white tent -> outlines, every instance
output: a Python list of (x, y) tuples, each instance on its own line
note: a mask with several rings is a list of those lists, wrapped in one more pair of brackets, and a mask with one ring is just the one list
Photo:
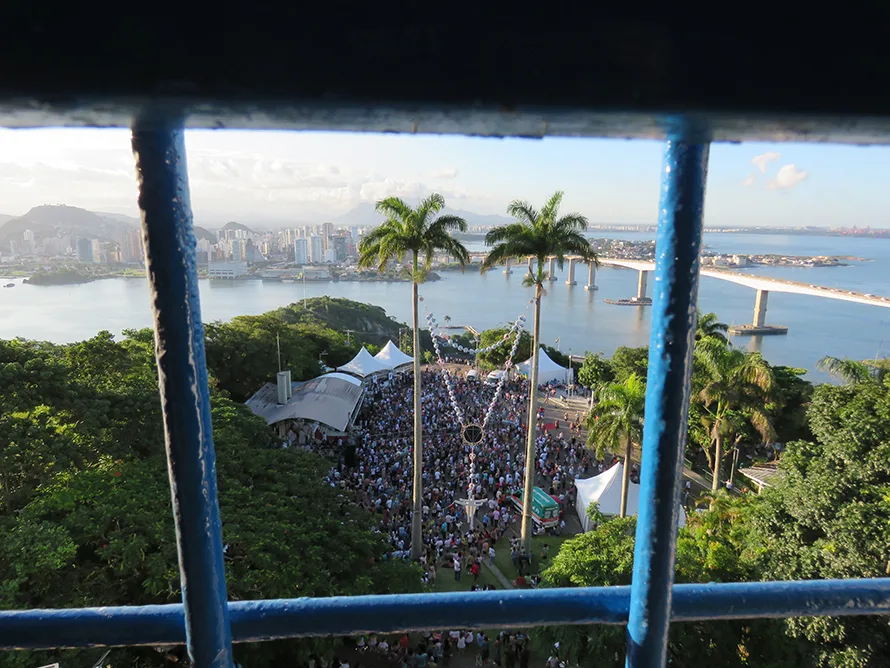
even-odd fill
[[(607, 516), (618, 516), (620, 508), (621, 492), (623, 469), (623, 462), (619, 462), (598, 476), (586, 479), (578, 479), (574, 482), (577, 489), (576, 508), (581, 525), (585, 531), (590, 530), (590, 521), (587, 515), (587, 508), (591, 503), (596, 502), (601, 513)], [(626, 515), (631, 516), (637, 514), (639, 505), (640, 485), (629, 481)], [(685, 526), (686, 512), (679, 503), (679, 527)]]
[(365, 347), (362, 347), (358, 354), (348, 363), (342, 366), (337, 367), (337, 371), (348, 373), (361, 378), (365, 378), (375, 374), (389, 371), (390, 367), (375, 358), (369, 353)]
[(361, 386), (361, 381), (354, 377), (348, 374), (333, 371), (325, 374), (323, 377), (328, 378), (337, 378), (345, 381), (351, 384)]
[[(571, 370), (561, 366), (551, 359), (545, 350), (542, 347), (539, 351), (539, 359), (538, 382), (540, 386), (552, 382), (560, 382), (568, 384), (572, 381), (572, 375)], [(532, 358), (519, 364), (519, 369), (522, 374), (527, 376), (530, 374)]]
[(373, 358), (393, 369), (413, 364), (413, 358), (403, 352), (390, 340)]

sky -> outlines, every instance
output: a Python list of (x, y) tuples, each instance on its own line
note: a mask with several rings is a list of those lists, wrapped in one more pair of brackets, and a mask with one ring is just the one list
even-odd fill
[[(566, 191), (562, 210), (581, 212), (593, 223), (653, 224), (657, 221), (660, 169), (663, 147), (660, 142), (582, 139), (498, 139), (440, 136), (268, 132), (219, 130), (186, 132), (191, 194), (196, 223), (209, 225), (235, 220), (247, 224), (284, 226), (333, 218), (360, 204), (393, 195), (413, 201), (431, 192), (442, 192), (451, 208), (483, 214), (503, 214), (508, 202), (517, 198), (540, 204), (555, 190)], [(890, 227), (890, 191), (884, 177), (890, 172), (890, 148), (805, 144), (751, 144), (715, 144), (711, 149), (705, 220), (707, 226), (854, 226)], [(65, 204), (99, 211), (137, 215), (134, 164), (126, 129), (42, 129), (38, 130), (0, 130), (0, 214), (20, 215), (40, 204)]]

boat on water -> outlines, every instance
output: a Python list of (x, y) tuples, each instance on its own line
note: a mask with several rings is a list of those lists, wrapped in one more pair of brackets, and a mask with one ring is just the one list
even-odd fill
[(612, 300), (614, 299), (604, 299), (605, 303), (616, 305), (637, 306), (648, 306), (652, 304), (652, 299), (647, 297), (640, 298), (634, 297), (633, 298)]

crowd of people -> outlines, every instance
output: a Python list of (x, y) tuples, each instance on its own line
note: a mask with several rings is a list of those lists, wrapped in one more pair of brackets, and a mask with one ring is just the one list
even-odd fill
[[(425, 370), (422, 377), (423, 465), (423, 545), (421, 562), (426, 566), (425, 581), (436, 580), (436, 566), (453, 569), (456, 580), (484, 562), (501, 536), (518, 532), (521, 514), (512, 500), (522, 491), (525, 462), (526, 412), (528, 408), (528, 382), (522, 379), (508, 380), (489, 419), (482, 444), (475, 446), (475, 460), (471, 468), (471, 447), (462, 441), (460, 424), (439, 371)], [(380, 517), (378, 530), (386, 534), (392, 549), (389, 558), (406, 558), (411, 552), (413, 457), (413, 374), (395, 374), (388, 382), (369, 384), (362, 411), (356, 421), (354, 458), (342, 457), (330, 473), (329, 482), (353, 493), (357, 503)], [(536, 484), (559, 500), (564, 511), (574, 506), (574, 478), (596, 475), (606, 464), (595, 460), (578, 433), (569, 435), (545, 422), (543, 407), (537, 417)], [(453, 375), (454, 396), (464, 414), (464, 424), (483, 424), (495, 387), (467, 377), (464, 372)], [(485, 501), (475, 513), (472, 532), (463, 500), (472, 484), (475, 498)]]
[(425, 631), (419, 641), (413, 643), (407, 634), (389, 637), (374, 634), (360, 637), (349, 651), (344, 651), (329, 664), (316, 657), (312, 657), (309, 662), (310, 668), (381, 668), (385, 666), (400, 666), (404, 668), (446, 668), (454, 663), (465, 664), (467, 659), (472, 659), (475, 665), (486, 666), (502, 666), (506, 668), (528, 668), (530, 653), (528, 638), (524, 634), (501, 632), (491, 637), (484, 631), (453, 630), (433, 633)]

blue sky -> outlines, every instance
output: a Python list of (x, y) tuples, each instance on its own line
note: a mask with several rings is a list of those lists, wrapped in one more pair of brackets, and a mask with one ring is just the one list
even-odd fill
[[(442, 192), (452, 207), (482, 213), (502, 213), (510, 200), (517, 197), (540, 203), (557, 188), (566, 191), (564, 208), (583, 212), (593, 223), (655, 223), (657, 212), (662, 144), (658, 142), (575, 139), (526, 140), (428, 136), (205, 131), (187, 133), (193, 205), (198, 223), (234, 219), (246, 222), (293, 224), (336, 216), (357, 205), (391, 195), (414, 199), (434, 191)], [(890, 171), (890, 149), (808, 144), (717, 144), (712, 147), (706, 209), (706, 225), (841, 226), (889, 227), (890, 189), (884, 186), (884, 175)], [(136, 185), (128, 133), (122, 130), (0, 130), (0, 213), (18, 215), (39, 204), (64, 203), (91, 209), (136, 215)]]

